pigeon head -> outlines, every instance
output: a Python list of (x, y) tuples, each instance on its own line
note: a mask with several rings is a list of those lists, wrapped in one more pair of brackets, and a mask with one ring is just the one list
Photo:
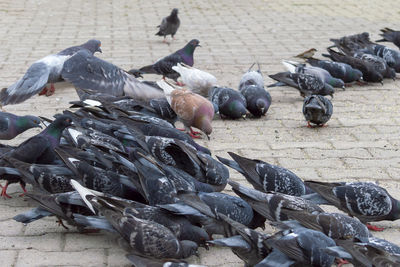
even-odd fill
[(389, 67), (388, 66), (387, 73), (387, 78), (392, 78), (390, 79), (396, 80), (396, 73), (394, 69)]
[(232, 100), (228, 105), (229, 113), (229, 117), (236, 119), (237, 118), (245, 117), (247, 112), (245, 105), (241, 101), (237, 100)]
[(334, 88), (330, 85), (327, 83), (326, 82), (324, 87), (319, 94), (322, 95), (331, 95), (329, 96), (333, 97), (333, 95), (335, 92)]
[(67, 127), (71, 125), (72, 123), (72, 117), (68, 115), (57, 115), (56, 119), (51, 123), (55, 128), (63, 130)]
[(260, 98), (256, 100), (256, 106), (258, 110), (259, 110), (262, 115), (266, 113), (268, 111), (270, 104), (271, 103), (268, 103), (266, 99), (262, 99)]
[(182, 249), (182, 257), (185, 258), (189, 257), (193, 255), (197, 255), (198, 254), (197, 249), (198, 249), (198, 245), (195, 242), (187, 240), (184, 240), (180, 242)]
[(363, 74), (360, 70), (356, 69), (354, 69), (348, 72), (350, 73), (348, 75), (351, 81), (362, 81), (363, 79)]
[(345, 89), (345, 82), (344, 84), (343, 80), (336, 78), (332, 77), (327, 80), (327, 83), (333, 87), (337, 88), (341, 88)]
[(40, 124), (41, 121), (39, 117), (28, 115), (27, 116), (23, 116), (17, 119), (16, 124), (17, 127), (27, 129), (37, 127), (42, 128)]
[(95, 39), (91, 39), (84, 44), (82, 46), (87, 49), (94, 54), (95, 52), (99, 52), (102, 53), (101, 47), (101, 43), (100, 41)]
[(186, 45), (183, 49), (185, 54), (190, 55), (192, 55), (193, 54), (196, 47), (200, 46), (199, 41), (200, 40), (194, 39), (192, 40), (188, 43)]
[(178, 14), (178, 8), (174, 8), (173, 10), (172, 8), (171, 15), (172, 16), (177, 16)]
[(195, 116), (194, 117), (192, 126), (196, 127), (202, 131), (207, 135), (211, 134), (212, 130), (211, 122), (214, 116), (214, 109), (212, 104), (208, 101), (207, 101), (201, 105), (196, 112)]
[[(190, 240), (200, 245), (205, 245), (206, 241), (209, 241), (210, 239), (208, 234), (203, 228), (196, 226), (190, 224), (188, 227), (185, 227), (185, 231), (184, 232), (183, 231), (181, 236), (183, 240), (184, 239)], [(182, 236), (183, 235), (184, 233), (184, 236)]]

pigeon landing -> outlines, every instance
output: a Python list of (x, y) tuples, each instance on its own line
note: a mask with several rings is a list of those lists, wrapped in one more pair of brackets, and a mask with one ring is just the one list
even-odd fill
[[(63, 78), (61, 74), (65, 61), (69, 59), (73, 55), (79, 51), (83, 50), (92, 55), (96, 52), (101, 52), (100, 48), (101, 44), (99, 40), (89, 40), (89, 41), (79, 46), (71, 47), (64, 50), (56, 54), (50, 55), (33, 63), (22, 78), (8, 88), (3, 88), (0, 93), (0, 105), (17, 104), (22, 102), (43, 90), (43, 94), (50, 96), (55, 92), (54, 83), (61, 82)], [(46, 84), (50, 84), (50, 89), (46, 89)]]
[(308, 127), (312, 127), (310, 123), (314, 124), (321, 127), (325, 125), (327, 121), (331, 118), (333, 111), (333, 106), (330, 100), (324, 96), (318, 95), (312, 95), (304, 98), (303, 109), (303, 113), (307, 122), (308, 122)]
[(174, 8), (169, 16), (163, 18), (161, 24), (157, 26), (160, 30), (154, 35), (163, 36), (164, 38), (163, 42), (166, 42), (166, 36), (170, 34), (172, 38), (175, 39), (174, 36), (176, 33), (180, 25), (180, 20), (178, 17), (178, 9)]
[(145, 74), (156, 74), (176, 80), (179, 78), (179, 74), (171, 68), (179, 63), (183, 63), (189, 66), (193, 66), (194, 62), (193, 56), (195, 49), (199, 46), (199, 40), (194, 39), (187, 43), (182, 49), (178, 50), (172, 54), (157, 60), (154, 64), (143, 67), (138, 69)]
[(41, 120), (37, 117), (28, 115), (26, 116), (20, 116), (9, 113), (4, 112), (0, 112), (0, 140), (10, 140), (12, 139), (21, 133), (31, 128), (37, 127), (42, 128), (40, 125)]

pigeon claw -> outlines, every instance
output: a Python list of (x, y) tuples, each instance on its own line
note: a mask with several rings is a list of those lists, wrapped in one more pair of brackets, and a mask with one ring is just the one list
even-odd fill
[(336, 260), (337, 267), (340, 267), (345, 264), (349, 264), (349, 261), (342, 259), (339, 258), (337, 259)]
[(5, 185), (6, 186), (2, 186), (0, 185), (2, 189), (1, 193), (0, 195), (4, 198), (13, 198), (6, 193), (9, 183), (8, 184), (8, 180)]
[(40, 93), (39, 91), (39, 96), (43, 95), (47, 95), (48, 88), (46, 87), (44, 87)]
[(26, 194), (25, 193), (27, 193), (27, 191), (25, 187), (21, 182), (20, 185), (24, 193), (20, 194), (19, 196), (22, 197)]
[(372, 231), (382, 231), (386, 228), (375, 226), (376, 225), (367, 224), (366, 223), (367, 228)]
[(50, 87), (49, 91), (48, 89), (47, 92), (45, 94), (46, 96), (50, 96), (54, 94), (55, 90), (55, 88), (54, 84), (51, 84)]

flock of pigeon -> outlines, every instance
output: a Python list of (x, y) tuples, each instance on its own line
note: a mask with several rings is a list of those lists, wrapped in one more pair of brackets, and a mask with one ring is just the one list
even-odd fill
[[(10, 183), (19, 183), (27, 196), (37, 203), (37, 207), (14, 217), (16, 221), (26, 224), (53, 215), (63, 227), (74, 226), (81, 232), (108, 231), (120, 236), (120, 243), (128, 252), (127, 258), (136, 266), (194, 266), (182, 260), (197, 253), (198, 247), (228, 246), (248, 266), (331, 266), (337, 259), (341, 265), (348, 260), (356, 266), (400, 266), (400, 247), (390, 242), (373, 236), (369, 230), (383, 230), (368, 223), (376, 221), (400, 219), (400, 202), (392, 197), (384, 188), (370, 182), (355, 182), (335, 183), (304, 181), (291, 171), (259, 160), (251, 159), (229, 152), (231, 159), (212, 157), (210, 150), (193, 141), (200, 136), (191, 127), (199, 128), (207, 137), (212, 131), (211, 122), (215, 113), (232, 118), (242, 118), (249, 111), (255, 118), (266, 114), (272, 99), (264, 87), (264, 82), (260, 70), (246, 72), (240, 81), (239, 90), (216, 86), (216, 78), (209, 73), (193, 68), (193, 53), (200, 42), (194, 38), (183, 48), (149, 66), (127, 72), (108, 62), (94, 56), (94, 52), (101, 52), (99, 41), (93, 40), (46, 57), (34, 63), (19, 81), (1, 91), (0, 100), (3, 105), (19, 103), (36, 94), (52, 95), (55, 82), (68, 81), (76, 87), (80, 100), (71, 102), (71, 109), (55, 115), (53, 120), (31, 116), (19, 116), (4, 112), (0, 114), (0, 139), (9, 140), (29, 128), (47, 126), (44, 130), (15, 147), (1, 145), (0, 171), (1, 179), (7, 181), (2, 188), (1, 196), (8, 197), (7, 188)], [(269, 76), (278, 81), (274, 86), (288, 85), (297, 88), (305, 98), (303, 112), (308, 122), (318, 125), (326, 124), (332, 114), (332, 103), (324, 95), (332, 95), (335, 87), (342, 87), (351, 82), (380, 82), (385, 78), (393, 78), (400, 69), (400, 52), (371, 42), (367, 33), (333, 40), (340, 53), (329, 48), (329, 57), (335, 61), (318, 60), (312, 57), (315, 51), (311, 50), (301, 55), (311, 66), (291, 61), (283, 61), (289, 71)], [(159, 36), (174, 35), (179, 27), (178, 10), (174, 9), (170, 15), (161, 22)], [(186, 88), (178, 88), (166, 79), (156, 82), (141, 80), (137, 78), (148, 73), (155, 73), (171, 79)], [(229, 167), (241, 173), (254, 188), (249, 188), (229, 179)], [(386, 40), (400, 44), (400, 33), (386, 28), (383, 35)], [(280, 230), (273, 235), (255, 230), (265, 226), (266, 220)], [(335, 206), (345, 213), (328, 213), (321, 209), (320, 204)], [(228, 183), (237, 196), (222, 193)], [(173, 125), (179, 119), (185, 127), (186, 134)], [(25, 184), (32, 185), (32, 192), (26, 192)]]

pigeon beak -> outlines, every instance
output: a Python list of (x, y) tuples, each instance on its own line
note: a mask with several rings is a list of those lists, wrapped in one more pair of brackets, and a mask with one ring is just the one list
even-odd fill
[(346, 90), (346, 88), (343, 84), (342, 89), (345, 90)]
[(199, 44), (197, 44), (196, 47), (201, 47), (201, 45)]
[(200, 256), (197, 250), (196, 250), (194, 254), (196, 257), (200, 258)]
[(38, 127), (42, 129), (44, 128), (39, 124), (37, 124), (36, 127)]
[(383, 86), (384, 85), (383, 81), (380, 81), (381, 85)]
[(98, 47), (97, 51), (101, 53), (102, 53), (102, 51), (100, 47)]
[(210, 138), (209, 135), (206, 135), (209, 142)]
[(245, 121), (246, 119), (246, 115), (245, 113), (242, 117)]

